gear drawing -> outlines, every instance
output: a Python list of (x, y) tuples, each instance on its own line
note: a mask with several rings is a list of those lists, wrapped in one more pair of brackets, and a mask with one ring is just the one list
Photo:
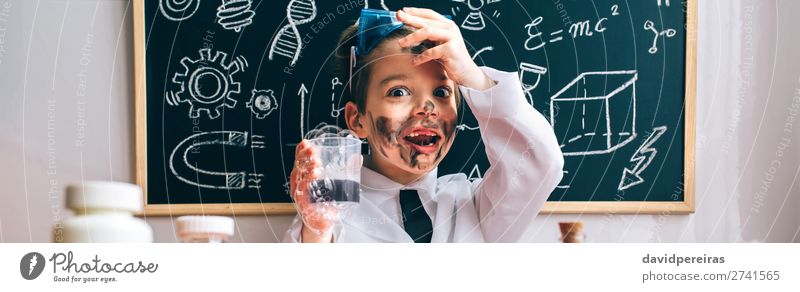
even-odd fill
[(277, 101), (274, 95), (274, 91), (270, 89), (266, 90), (259, 90), (253, 89), (251, 98), (246, 104), (246, 108), (250, 108), (251, 112), (259, 119), (263, 119), (265, 118), (278, 107)]
[(200, 59), (192, 59), (188, 57), (182, 58), (180, 62), (184, 70), (176, 72), (171, 81), (179, 86), (179, 90), (166, 93), (166, 101), (171, 105), (175, 106), (181, 103), (189, 103), (190, 107), (189, 112), (189, 118), (199, 118), (201, 111), (205, 111), (210, 119), (214, 119), (220, 116), (220, 107), (234, 108), (237, 102), (232, 96), (240, 94), (240, 83), (235, 81), (233, 75), (247, 68), (247, 61), (241, 55), (230, 62), (226, 62), (227, 54), (218, 50), (213, 56), (210, 49), (205, 48), (199, 50)]

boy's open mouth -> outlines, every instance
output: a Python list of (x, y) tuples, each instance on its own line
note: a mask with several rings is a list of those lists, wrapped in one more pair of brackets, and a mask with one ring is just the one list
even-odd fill
[(421, 127), (417, 127), (405, 136), (403, 138), (404, 141), (420, 153), (427, 154), (436, 152), (438, 143), (441, 139), (441, 135), (435, 131), (425, 128)]

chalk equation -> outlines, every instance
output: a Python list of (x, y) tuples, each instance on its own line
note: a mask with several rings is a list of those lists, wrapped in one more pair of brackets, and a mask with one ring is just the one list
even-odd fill
[(566, 31), (562, 29), (555, 30), (544, 33), (539, 27), (544, 21), (544, 17), (540, 16), (536, 17), (529, 23), (524, 26), (527, 32), (527, 37), (524, 43), (524, 49), (531, 51), (535, 51), (545, 47), (545, 45), (559, 42), (563, 40), (565, 35), (572, 39), (576, 39), (584, 37), (591, 37), (598, 33), (603, 33), (608, 29), (605, 24), (609, 17), (614, 17), (620, 15), (618, 5), (611, 5), (610, 14), (606, 17), (602, 17), (595, 21), (589, 20), (576, 21), (570, 24)]

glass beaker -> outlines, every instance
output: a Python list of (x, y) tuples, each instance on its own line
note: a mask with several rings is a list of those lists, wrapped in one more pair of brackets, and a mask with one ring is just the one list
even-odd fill
[(345, 137), (324, 135), (309, 140), (316, 153), (320, 166), (317, 172), (317, 179), (308, 185), (310, 203), (323, 203), (346, 208), (359, 203), (361, 169), (363, 158), (361, 154), (362, 140), (349, 136)]

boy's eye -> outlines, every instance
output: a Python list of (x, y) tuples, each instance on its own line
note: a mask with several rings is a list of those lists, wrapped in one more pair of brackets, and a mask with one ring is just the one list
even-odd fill
[(451, 94), (451, 92), (449, 88), (443, 87), (442, 87), (435, 89), (433, 93), (435, 95), (433, 96), (442, 97), (449, 97)]
[(397, 87), (399, 88), (394, 88), (390, 90), (389, 89), (388, 96), (405, 96), (410, 95), (410, 91), (408, 89), (401, 87)]

